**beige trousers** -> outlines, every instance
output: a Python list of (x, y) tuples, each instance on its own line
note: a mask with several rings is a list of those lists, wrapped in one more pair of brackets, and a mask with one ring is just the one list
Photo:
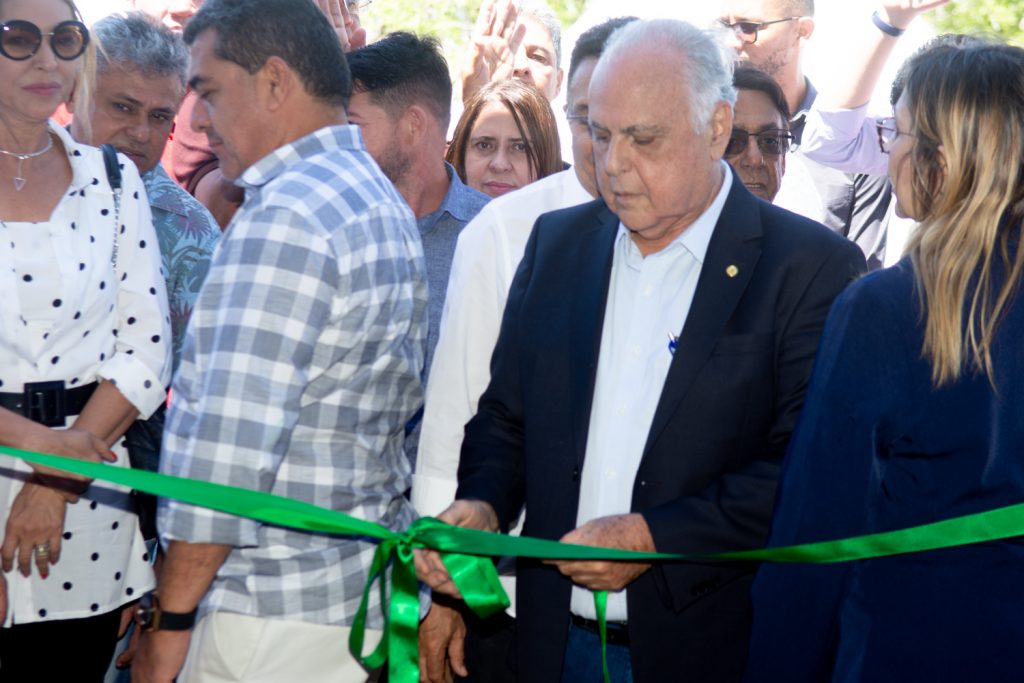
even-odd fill
[[(348, 651), (349, 628), (275, 619), (268, 619), (225, 612), (214, 612), (204, 617), (194, 629), (186, 661), (177, 680), (181, 683), (371, 683), (377, 679), (377, 672), (367, 672)], [(381, 638), (381, 631), (367, 629), (364, 652), (371, 652)]]

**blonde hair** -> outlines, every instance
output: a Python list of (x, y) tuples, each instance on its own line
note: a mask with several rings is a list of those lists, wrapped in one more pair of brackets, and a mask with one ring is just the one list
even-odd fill
[(908, 76), (904, 97), (913, 122), (911, 194), (921, 224), (908, 247), (916, 279), (925, 324), (923, 354), (930, 362), (935, 387), (957, 380), (965, 370), (985, 373), (992, 385), (996, 386), (991, 351), (996, 329), (1015, 296), (1024, 268), (1024, 250), (1018, 245), (1024, 207), (1024, 49), (989, 45), (940, 51), (922, 57)]
[[(75, 118), (86, 139), (91, 142), (91, 115), (92, 97), (96, 82), (97, 55), (96, 50), (97, 41), (90, 30), (90, 39), (81, 58), (81, 66), (70, 97), (72, 105), (69, 109)], [(63, 0), (71, 8), (75, 20), (85, 22), (74, 0)]]

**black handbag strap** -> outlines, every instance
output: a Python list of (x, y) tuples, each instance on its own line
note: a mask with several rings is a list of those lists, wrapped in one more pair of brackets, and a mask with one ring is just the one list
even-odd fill
[(120, 166), (117, 155), (117, 152), (113, 145), (108, 143), (101, 146), (100, 148), (103, 154), (105, 166), (109, 184), (111, 188), (115, 193), (122, 188), (122, 175)]

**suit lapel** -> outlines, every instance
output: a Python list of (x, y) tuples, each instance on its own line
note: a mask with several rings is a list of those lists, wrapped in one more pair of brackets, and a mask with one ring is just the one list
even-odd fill
[(569, 355), (570, 359), (573, 432), (577, 467), (581, 472), (585, 450), (607, 297), (615, 238), (619, 223), (618, 218), (602, 203), (592, 226), (583, 226), (579, 236), (579, 248), (576, 252), (579, 261), (578, 268), (570, 271), (579, 274), (579, 280), (571, 284), (576, 292), (572, 313)]
[(645, 447), (645, 456), (676, 411), (700, 370), (704, 366), (724, 328), (746, 289), (761, 253), (760, 238), (762, 232), (757, 203), (735, 175), (732, 186), (708, 247), (691, 307), (679, 337), (677, 350), (670, 366)]

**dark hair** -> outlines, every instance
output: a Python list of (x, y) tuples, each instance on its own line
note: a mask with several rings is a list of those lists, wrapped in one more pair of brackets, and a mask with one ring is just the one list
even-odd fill
[(369, 93), (373, 102), (388, 112), (392, 118), (396, 118), (412, 105), (417, 103), (426, 105), (446, 130), (450, 120), (452, 89), (447, 63), (438, 40), (429, 36), (420, 37), (410, 32), (393, 32), (373, 43), (350, 53), (347, 57), (354, 90)]
[(93, 31), (98, 43), (97, 58), (97, 67), (100, 72), (112, 67), (136, 71), (146, 76), (157, 77), (172, 75), (178, 78), (184, 89), (189, 58), (188, 51), (180, 37), (162, 23), (141, 11), (120, 14), (112, 14), (93, 24)]
[(207, 0), (186, 24), (183, 38), (190, 46), (202, 32), (213, 29), (216, 33), (214, 52), (221, 59), (235, 63), (251, 74), (256, 73), (270, 57), (277, 56), (296, 72), (309, 94), (327, 103), (346, 105), (351, 87), (348, 67), (336, 34), (323, 13), (311, 0)]
[(773, 78), (759, 69), (748, 64), (737, 64), (733, 76), (733, 84), (737, 91), (747, 90), (760, 92), (766, 95), (781, 116), (787, 127), (791, 116), (787, 101), (781, 88)]
[(526, 143), (530, 169), (539, 179), (563, 170), (557, 125), (549, 103), (535, 87), (517, 79), (506, 79), (490, 82), (476, 93), (467, 103), (458, 123), (445, 159), (454, 166), (460, 178), (466, 182), (465, 155), (470, 143), (471, 133), (482, 110), (491, 103), (500, 103), (509, 110), (520, 134)]
[(934, 37), (925, 43), (902, 63), (892, 83), (890, 94), (890, 101), (893, 107), (902, 95), (909, 72), (929, 54), (939, 54), (934, 51), (941, 51), (994, 44), (984, 37), (962, 34), (942, 34)]
[(581, 34), (572, 50), (567, 78), (567, 82), (571, 82), (574, 73), (583, 61), (590, 58), (599, 58), (603, 52), (608, 40), (616, 30), (638, 19), (639, 18), (631, 16), (613, 18), (590, 28)]

